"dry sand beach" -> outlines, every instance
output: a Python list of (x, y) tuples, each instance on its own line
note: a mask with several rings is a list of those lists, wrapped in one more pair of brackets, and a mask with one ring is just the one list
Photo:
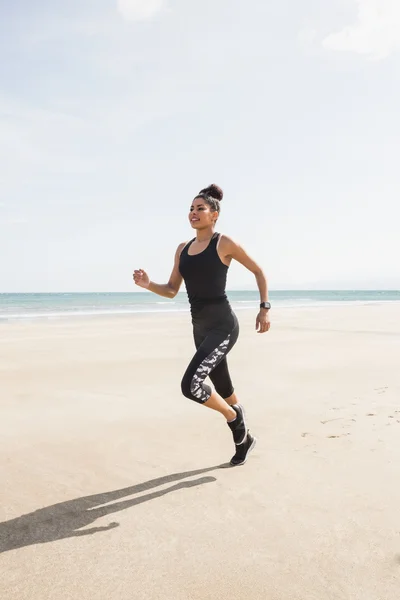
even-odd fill
[(245, 467), (225, 468), (233, 452), (230, 431), (220, 416), (187, 400), (180, 395), (180, 379), (194, 350), (188, 315), (177, 314), (65, 320), (27, 324), (9, 324), (0, 326), (1, 488), (0, 519), (0, 597), (5, 600), (290, 600), (399, 600), (400, 590), (400, 304), (273, 310), (271, 333), (261, 336), (254, 332), (255, 312), (238, 311), (242, 334), (229, 359), (237, 392), (246, 408), (250, 426), (259, 442)]

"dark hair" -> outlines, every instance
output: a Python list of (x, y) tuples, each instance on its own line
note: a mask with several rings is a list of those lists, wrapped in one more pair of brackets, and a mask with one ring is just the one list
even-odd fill
[(220, 203), (223, 198), (223, 191), (220, 187), (215, 184), (212, 184), (205, 188), (200, 191), (196, 198), (203, 198), (213, 211), (220, 212)]

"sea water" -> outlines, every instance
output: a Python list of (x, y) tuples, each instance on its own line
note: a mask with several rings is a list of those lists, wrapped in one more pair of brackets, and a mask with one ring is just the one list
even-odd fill
[[(181, 292), (173, 299), (164, 298), (148, 292), (140, 292), (120, 293), (0, 293), (0, 322), (45, 319), (58, 319), (72, 317), (124, 315), (146, 313), (173, 312), (185, 312), (189, 310), (186, 292)], [(357, 304), (392, 302), (400, 302), (400, 291), (377, 290), (365, 291), (338, 290), (326, 291), (271, 291), (269, 297), (273, 306), (282, 307), (307, 307), (359, 303)], [(226, 292), (234, 310), (257, 309), (259, 302), (259, 294), (257, 290), (242, 291), (236, 290)]]

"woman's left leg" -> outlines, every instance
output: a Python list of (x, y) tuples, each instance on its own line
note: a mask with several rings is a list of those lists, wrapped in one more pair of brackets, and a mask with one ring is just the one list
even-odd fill
[[(243, 407), (239, 403), (237, 396), (235, 394), (228, 367), (227, 358), (225, 357), (215, 368), (209, 375), (214, 385), (215, 389), (228, 405), (241, 412), (243, 419), (245, 418)], [(236, 452), (230, 461), (233, 466), (243, 465), (246, 462), (248, 454), (255, 446), (256, 440), (248, 430), (244, 443), (236, 446)]]

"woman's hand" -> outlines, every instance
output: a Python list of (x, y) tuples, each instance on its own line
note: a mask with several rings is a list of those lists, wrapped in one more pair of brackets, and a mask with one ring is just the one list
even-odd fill
[(256, 321), (256, 331), (259, 333), (269, 332), (270, 326), (269, 312), (263, 309), (261, 309), (257, 316)]
[(150, 281), (149, 277), (145, 271), (141, 269), (137, 270), (135, 270), (133, 276), (134, 283), (140, 287), (147, 289), (150, 285)]

